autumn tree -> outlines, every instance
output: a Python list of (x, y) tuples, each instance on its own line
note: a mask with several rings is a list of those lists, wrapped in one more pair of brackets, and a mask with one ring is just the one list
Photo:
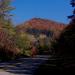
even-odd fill
[(21, 51), (21, 55), (26, 56), (30, 56), (31, 54), (31, 45), (32, 47), (31, 42), (33, 38), (32, 36), (24, 32), (20, 32), (16, 34), (15, 38), (16, 44)]

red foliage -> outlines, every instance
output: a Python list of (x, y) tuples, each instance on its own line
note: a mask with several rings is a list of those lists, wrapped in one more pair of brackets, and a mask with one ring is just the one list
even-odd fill
[[(3, 52), (5, 52), (6, 54), (10, 55), (11, 57), (12, 55), (17, 55), (21, 51), (17, 48), (14, 41), (13, 41), (13, 39), (10, 38), (10, 36), (3, 29), (0, 29), (0, 52), (2, 52), (2, 50), (5, 50)], [(1, 50), (1, 49), (3, 49)]]
[(24, 31), (28, 28), (31, 28), (41, 30), (49, 30), (54, 32), (54, 34), (57, 34), (55, 36), (59, 35), (58, 30), (59, 32), (62, 31), (65, 27), (66, 25), (62, 23), (60, 23), (53, 21), (45, 19), (35, 18), (32, 19), (22, 24), (17, 26), (16, 29), (17, 27), (18, 31)]
[(31, 56), (34, 57), (37, 53), (37, 51), (36, 47), (33, 46), (31, 50), (31, 54), (32, 52)]

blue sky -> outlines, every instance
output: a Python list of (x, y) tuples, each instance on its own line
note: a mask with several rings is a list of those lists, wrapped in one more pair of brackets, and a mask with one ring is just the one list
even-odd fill
[(68, 21), (67, 17), (69, 14), (70, 16), (72, 12), (72, 8), (69, 3), (70, 3), (70, 0), (15, 0), (13, 1), (13, 5), (16, 9), (12, 12), (14, 14), (13, 19), (14, 23), (17, 24), (22, 23), (28, 20), (36, 17), (37, 18), (44, 18), (53, 20), (64, 23), (68, 23), (69, 19)]

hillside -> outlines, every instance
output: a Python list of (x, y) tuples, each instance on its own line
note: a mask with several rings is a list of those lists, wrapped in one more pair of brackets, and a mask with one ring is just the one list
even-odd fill
[[(17, 26), (16, 27), (18, 32), (23, 32), (21, 31), (26, 32), (27, 30), (27, 33), (30, 29), (30, 33), (32, 28), (34, 31), (34, 32), (39, 32), (41, 30), (43, 34), (44, 31), (44, 33), (48, 32), (49, 33), (48, 31), (53, 32), (56, 37), (65, 27), (65, 24), (56, 22), (54, 21), (49, 20), (45, 19), (38, 18), (34, 18), (30, 20), (25, 22), (24, 23)], [(37, 31), (35, 31), (35, 30), (36, 30)], [(36, 34), (37, 34), (38, 33), (36, 33)]]

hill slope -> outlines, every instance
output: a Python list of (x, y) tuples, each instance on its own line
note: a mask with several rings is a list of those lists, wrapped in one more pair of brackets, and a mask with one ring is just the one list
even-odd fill
[[(25, 32), (30, 30), (30, 29), (41, 30), (43, 32), (44, 30), (44, 32), (48, 31), (52, 31), (56, 37), (65, 27), (65, 24), (56, 22), (54, 21), (48, 20), (46, 19), (34, 18), (24, 23), (17, 26), (16, 27), (18, 32), (23, 32), (21, 31)], [(32, 31), (30, 31), (30, 32), (31, 32)], [(35, 32), (35, 31), (34, 30), (34, 32)], [(37, 30), (37, 32), (38, 32), (38, 31)], [(36, 34), (37, 34), (37, 33), (36, 32)]]

